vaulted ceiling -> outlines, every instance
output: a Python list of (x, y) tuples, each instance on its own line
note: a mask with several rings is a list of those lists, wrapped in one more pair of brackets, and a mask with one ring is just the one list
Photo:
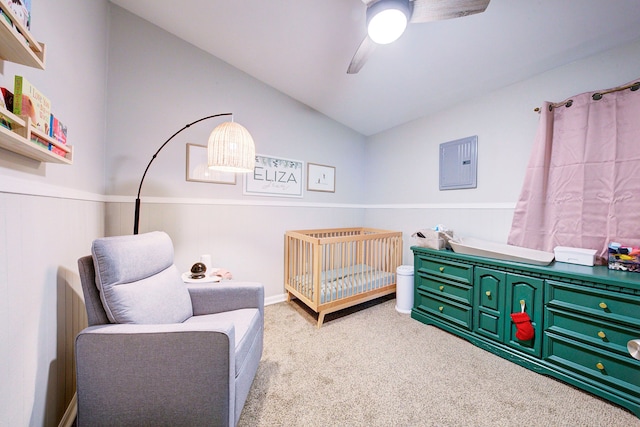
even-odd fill
[(365, 6), (362, 0), (183, 0), (110, 0), (120, 6), (221, 59), (244, 72), (364, 135), (374, 134), (576, 60), (640, 38), (640, 0), (492, 0), (484, 13), (454, 19), (410, 25), (400, 39), (389, 45), (379, 46), (358, 74), (348, 75), (346, 71), (353, 55), (366, 33)]

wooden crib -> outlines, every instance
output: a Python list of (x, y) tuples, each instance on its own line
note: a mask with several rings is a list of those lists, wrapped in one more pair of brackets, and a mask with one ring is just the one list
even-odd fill
[(321, 328), (326, 314), (336, 311), (395, 292), (396, 288), (396, 270), (402, 261), (402, 232), (388, 231), (370, 228), (341, 228), (337, 229), (327, 229), (287, 231), (285, 235), (285, 270), (284, 275), (288, 301), (296, 297), (318, 314), (317, 328)]

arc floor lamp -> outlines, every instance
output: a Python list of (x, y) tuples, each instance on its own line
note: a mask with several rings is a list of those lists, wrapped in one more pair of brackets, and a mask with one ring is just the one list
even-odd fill
[(151, 158), (142, 176), (139, 186), (135, 204), (134, 227), (133, 234), (138, 234), (139, 226), (141, 189), (146, 175), (152, 163), (163, 148), (176, 136), (193, 125), (206, 120), (223, 116), (232, 116), (232, 121), (223, 123), (215, 127), (209, 137), (207, 147), (209, 169), (227, 172), (244, 173), (252, 172), (255, 167), (255, 144), (249, 132), (241, 125), (234, 122), (232, 113), (222, 113), (204, 117), (188, 124), (176, 132), (164, 142)]

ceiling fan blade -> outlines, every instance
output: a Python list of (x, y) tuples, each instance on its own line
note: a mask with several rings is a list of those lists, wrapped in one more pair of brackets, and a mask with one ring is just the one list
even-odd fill
[(413, 10), (410, 23), (420, 23), (448, 19), (461, 17), (484, 12), (489, 4), (490, 0), (413, 0)]
[(357, 74), (364, 65), (371, 54), (375, 49), (376, 43), (371, 40), (367, 35), (358, 48), (352, 59), (347, 71), (347, 74)]

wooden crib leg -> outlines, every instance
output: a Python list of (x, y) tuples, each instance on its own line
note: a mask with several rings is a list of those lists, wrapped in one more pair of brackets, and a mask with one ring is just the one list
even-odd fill
[(317, 327), (318, 329), (321, 328), (322, 325), (324, 320), (325, 314), (325, 312), (319, 312), (318, 315), (318, 320)]

